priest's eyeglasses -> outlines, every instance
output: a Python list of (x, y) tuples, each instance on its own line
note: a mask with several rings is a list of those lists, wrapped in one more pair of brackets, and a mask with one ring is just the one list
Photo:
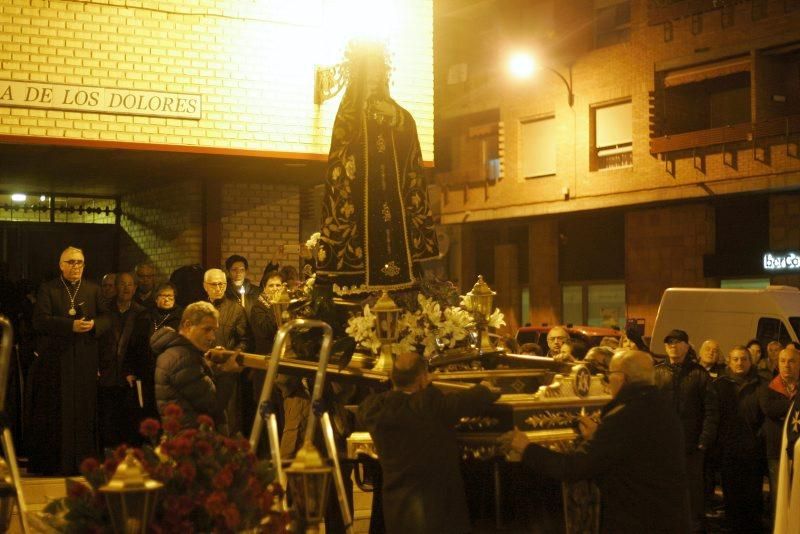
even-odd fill
[(84, 264), (84, 260), (81, 260), (73, 259), (71, 260), (64, 260), (63, 263), (65, 263), (71, 266), (83, 266)]

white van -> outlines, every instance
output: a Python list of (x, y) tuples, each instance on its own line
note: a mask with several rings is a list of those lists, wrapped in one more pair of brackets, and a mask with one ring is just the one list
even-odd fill
[(782, 286), (770, 286), (765, 289), (755, 289), (669, 288), (664, 292), (658, 311), (652, 335), (650, 347), (653, 354), (665, 355), (663, 339), (671, 329), (681, 329), (688, 333), (691, 344), (698, 350), (705, 339), (714, 339), (718, 341), (723, 355), (727, 356), (730, 349), (737, 345), (743, 345), (753, 338), (758, 339), (763, 347), (774, 339), (785, 345), (791, 341), (798, 341), (797, 334), (800, 330), (800, 290), (794, 287)]

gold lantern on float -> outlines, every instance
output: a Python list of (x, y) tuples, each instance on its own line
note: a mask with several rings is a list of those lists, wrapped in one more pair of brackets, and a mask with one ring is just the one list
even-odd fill
[(489, 340), (488, 329), (488, 317), (492, 313), (493, 299), (496, 294), (485, 282), (482, 275), (479, 275), (477, 281), (470, 292), (466, 296), (470, 299), (471, 310), (475, 316), (478, 333), (478, 346), (480, 351), (492, 351), (494, 348)]
[(292, 497), (292, 504), (302, 525), (304, 525), (306, 534), (319, 532), (319, 525), (323, 520), (327, 504), (328, 490), (332, 473), (332, 468), (311, 442), (307, 440), (304, 445), (298, 452), (291, 464), (285, 471), (289, 490)]
[(129, 449), (124, 460), (120, 463), (110, 481), (104, 486), (100, 488), (100, 492), (105, 496), (113, 529), (116, 534), (145, 534), (152, 519), (158, 494), (163, 484), (155, 480), (150, 479), (139, 461), (134, 455), (133, 450)]
[(392, 365), (392, 349), (393, 345), (397, 340), (399, 332), (399, 320), (402, 309), (396, 305), (396, 304), (386, 291), (383, 291), (381, 296), (376, 303), (372, 310), (376, 317), (376, 327), (377, 335), (381, 343), (380, 356), (372, 370), (387, 372), (391, 371)]

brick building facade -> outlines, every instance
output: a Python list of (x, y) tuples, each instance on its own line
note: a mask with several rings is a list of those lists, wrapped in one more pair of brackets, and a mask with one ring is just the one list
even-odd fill
[[(109, 235), (101, 249), (88, 251), (92, 256), (107, 255), (112, 248), (113, 261), (93, 262), (106, 268), (127, 269), (140, 260), (152, 260), (164, 277), (180, 265), (196, 263), (215, 267), (233, 252), (247, 256), (257, 272), (269, 261), (298, 262), (297, 254), (282, 253), (281, 245), (299, 243), (309, 237), (301, 234), (301, 204), (312, 185), (322, 183), (334, 118), (340, 96), (315, 103), (315, 69), (341, 62), (347, 42), (371, 31), (381, 13), (371, 18), (332, 1), (267, 2), (196, 0), (158, 2), (146, 0), (10, 0), (0, 4), (0, 157), (4, 162), (0, 182), (0, 227), (4, 243), (26, 238), (32, 227), (16, 221), (41, 203), (100, 197), (118, 206), (117, 234)], [(390, 24), (381, 26), (392, 64), (392, 96), (416, 117), (424, 159), (433, 164), (433, 1), (415, 0), (397, 4)], [(36, 227), (61, 233), (52, 241), (92, 246), (75, 228), (48, 226), (46, 215)], [(38, 275), (36, 267), (4, 246), (2, 260), (10, 261), (14, 277)], [(10, 193), (28, 193), (28, 204), (14, 206)], [(302, 221), (304, 228), (314, 228), (318, 221)]]
[[(453, 277), (466, 287), (478, 272), (497, 280), (500, 263), (486, 263), (486, 251), (468, 241), (495, 235), (498, 248), (517, 242), (521, 273), (502, 303), (518, 323), (601, 322), (618, 325), (626, 318), (644, 319), (649, 334), (663, 289), (673, 286), (717, 287), (771, 278), (758, 267), (761, 252), (799, 248), (800, 240), (790, 220), (799, 207), (800, 165), (796, 144), (800, 130), (800, 81), (797, 75), (800, 40), (800, 4), (781, 0), (725, 2), (583, 0), (567, 4), (543, 0), (535, 2), (472, 3), (472, 10), (457, 2), (444, 3), (437, 13), (437, 42), (451, 43), (456, 36), (476, 31), (482, 38), (445, 47), (437, 62), (437, 181), (442, 190), (442, 223), (457, 226), (461, 252), (450, 261)], [(513, 79), (504, 71), (508, 56), (520, 48), (535, 49), (545, 67), (527, 80)], [(594, 311), (613, 288), (618, 310)], [(732, 230), (738, 215), (762, 222)], [(614, 238), (590, 232), (596, 224), (614, 229)], [(797, 276), (774, 276), (770, 282), (797, 285)], [(592, 291), (601, 296), (597, 307), (590, 302)], [(585, 219), (584, 232), (573, 231)]]

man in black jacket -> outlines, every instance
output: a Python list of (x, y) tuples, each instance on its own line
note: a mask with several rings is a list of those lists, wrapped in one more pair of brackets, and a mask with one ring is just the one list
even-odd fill
[(471, 389), (446, 395), (431, 385), (425, 361), (415, 352), (398, 355), (391, 373), (394, 390), (370, 396), (360, 405), (358, 413), (359, 422), (369, 430), (376, 447), (383, 473), (383, 507), (387, 534), (416, 534), (465, 533), (471, 530), (459, 460), (459, 452), (456, 440), (455, 425), (461, 417), (479, 414), (500, 396), (484, 385), (477, 385)]
[(721, 460), (721, 473), (726, 519), (732, 532), (757, 532), (761, 530), (763, 469), (764, 451), (760, 431), (764, 419), (758, 403), (758, 392), (764, 382), (755, 366), (751, 363), (749, 351), (743, 346), (736, 346), (729, 352), (728, 365), (724, 372), (712, 384), (719, 407), (720, 418), (717, 445)]
[[(235, 301), (225, 297), (227, 282), (226, 274), (221, 269), (210, 269), (205, 272), (203, 285), (209, 300), (219, 312), (219, 328), (216, 335), (216, 346), (231, 350), (247, 351), (251, 349), (251, 342), (252, 336), (247, 316), (244, 308)], [(229, 429), (232, 434), (242, 430), (242, 406), (241, 389), (239, 385), (240, 371), (224, 372), (215, 369), (217, 374), (216, 378), (217, 386), (217, 398), (221, 408), (225, 410)]]
[(673, 330), (665, 336), (664, 341), (668, 360), (655, 367), (655, 385), (665, 393), (682, 423), (685, 442), (684, 446), (687, 473), (689, 485), (693, 532), (705, 532), (704, 509), (703, 474), (705, 453), (713, 444), (716, 437), (718, 421), (717, 403), (713, 401), (713, 393), (708, 372), (692, 358), (688, 356), (690, 349), (688, 334), (681, 330)]
[(187, 306), (182, 315), (179, 333), (168, 327), (160, 328), (152, 337), (151, 344), (154, 353), (159, 355), (156, 360), (155, 379), (156, 400), (159, 412), (162, 416), (165, 406), (170, 403), (176, 403), (183, 409), (183, 424), (189, 426), (197, 426), (197, 416), (201, 414), (209, 415), (215, 422), (217, 429), (225, 433), (225, 414), (218, 406), (213, 371), (204, 358), (204, 353), (214, 346), (218, 324), (219, 313), (210, 303), (197, 302)]
[(613, 400), (603, 408), (599, 425), (586, 416), (580, 420), (580, 431), (586, 439), (573, 453), (556, 452), (537, 444), (530, 443), (525, 433), (517, 430), (504, 435), (502, 439), (510, 453), (521, 454), (524, 466), (542, 474), (565, 481), (593, 479), (601, 491), (601, 532), (618, 534), (665, 533), (683, 534), (689, 529), (689, 510), (681, 424), (673, 409), (654, 386), (654, 373), (652, 359), (648, 354), (637, 351), (625, 351), (614, 356), (610, 363), (609, 384)]
[(132, 300), (135, 289), (133, 275), (122, 271), (115, 276), (115, 287), (116, 295), (110, 303), (109, 315), (111, 327), (100, 340), (98, 390), (98, 430), (101, 449), (114, 448), (122, 443), (135, 444), (139, 441), (138, 429), (139, 411), (137, 407), (137, 393), (135, 387), (135, 376), (127, 364), (126, 356), (138, 316), (146, 309)]

